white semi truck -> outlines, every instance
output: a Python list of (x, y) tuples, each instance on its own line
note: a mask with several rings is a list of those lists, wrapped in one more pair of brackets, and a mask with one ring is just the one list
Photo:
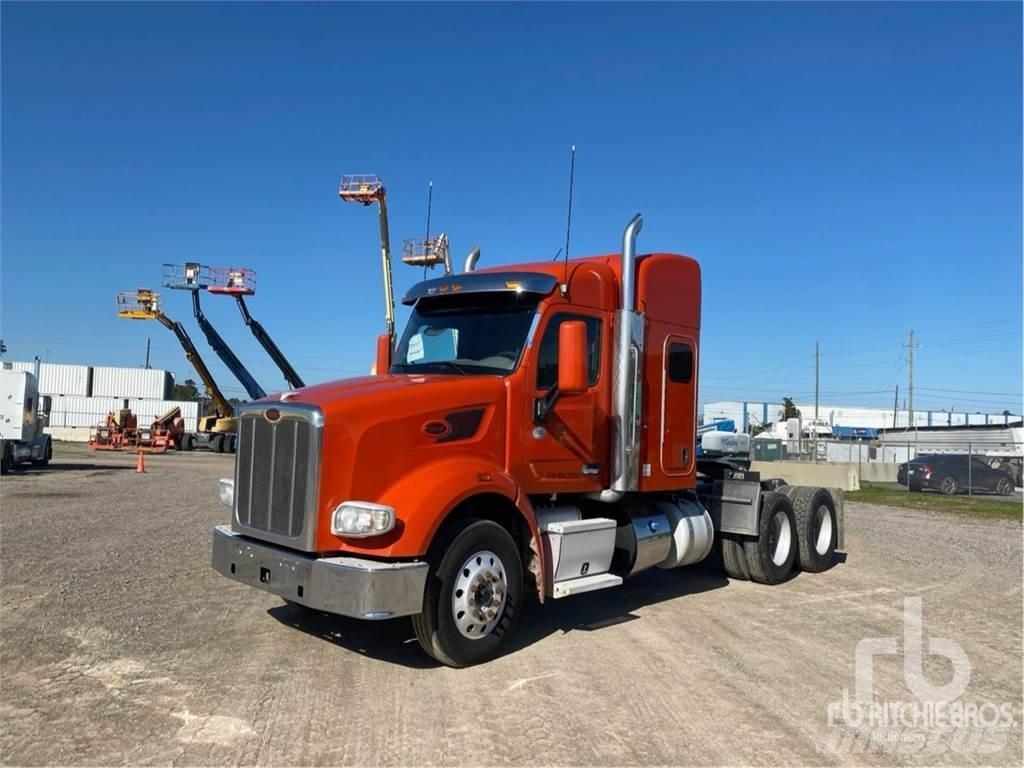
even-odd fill
[(49, 409), (44, 401), (50, 401), (48, 396), (40, 397), (38, 393), (38, 378), (31, 373), (18, 371), (0, 370), (0, 452), (2, 456), (2, 474), (6, 475), (15, 466), (29, 462), (38, 466), (46, 465), (52, 457), (52, 444), (50, 435), (44, 433)]

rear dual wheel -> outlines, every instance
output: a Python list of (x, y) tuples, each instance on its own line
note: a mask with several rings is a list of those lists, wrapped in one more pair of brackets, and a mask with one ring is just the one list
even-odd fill
[(729, 578), (767, 584), (777, 584), (788, 578), (793, 569), (796, 558), (797, 543), (796, 524), (792, 504), (786, 494), (780, 491), (763, 493), (758, 536), (754, 537), (723, 534), (721, 540), (724, 569)]
[(800, 569), (807, 572), (821, 572), (828, 568), (832, 563), (837, 543), (838, 527), (835, 504), (832, 494), (825, 488), (801, 487), (790, 497), (793, 504), (797, 543), (797, 564)]
[(743, 543), (744, 552), (751, 580), (765, 584), (776, 584), (785, 580), (792, 572), (796, 556), (797, 542), (795, 518), (792, 504), (787, 496), (781, 493), (770, 492), (763, 495), (762, 507), (759, 519), (759, 530), (757, 538), (746, 538)]

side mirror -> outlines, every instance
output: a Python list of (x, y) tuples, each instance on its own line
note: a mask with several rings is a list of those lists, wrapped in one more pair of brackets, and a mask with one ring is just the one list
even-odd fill
[(559, 393), (564, 396), (583, 394), (588, 388), (587, 341), (586, 326), (583, 321), (563, 321), (559, 328), (558, 369), (558, 380), (557, 385)]
[(391, 337), (387, 334), (382, 334), (377, 338), (376, 355), (376, 360), (373, 373), (376, 375), (386, 375), (390, 370), (392, 359)]

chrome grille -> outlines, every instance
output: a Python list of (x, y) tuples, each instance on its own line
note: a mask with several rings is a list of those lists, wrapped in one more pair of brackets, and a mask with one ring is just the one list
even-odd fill
[[(236, 459), (235, 501), (235, 528), (241, 532), (254, 532), (261, 538), (271, 540), (284, 539), (289, 545), (311, 549), (315, 517), (322, 414), (315, 407), (296, 403), (245, 408), (238, 416), (238, 439)], [(280, 417), (272, 422), (264, 415), (271, 409), (279, 411)]]

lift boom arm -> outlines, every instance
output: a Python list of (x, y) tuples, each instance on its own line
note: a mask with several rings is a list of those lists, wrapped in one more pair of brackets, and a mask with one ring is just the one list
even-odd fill
[(280, 370), (290, 387), (297, 389), (304, 387), (305, 385), (302, 379), (260, 323), (251, 316), (249, 312), (243, 296), (239, 294), (235, 296), (236, 300), (245, 323), (250, 329), (252, 333)]
[(206, 318), (201, 309), (198, 290), (193, 290), (192, 295), (194, 315), (209, 344), (224, 364), (239, 381), (243, 386), (251, 399), (261, 399), (266, 397), (266, 393), (216, 331)]
[(174, 333), (185, 352), (186, 357), (196, 371), (224, 418), (231, 418), (234, 414), (234, 409), (220, 390), (212, 375), (200, 356), (183, 325), (179, 322), (173, 321), (161, 312), (155, 315), (159, 322)]

